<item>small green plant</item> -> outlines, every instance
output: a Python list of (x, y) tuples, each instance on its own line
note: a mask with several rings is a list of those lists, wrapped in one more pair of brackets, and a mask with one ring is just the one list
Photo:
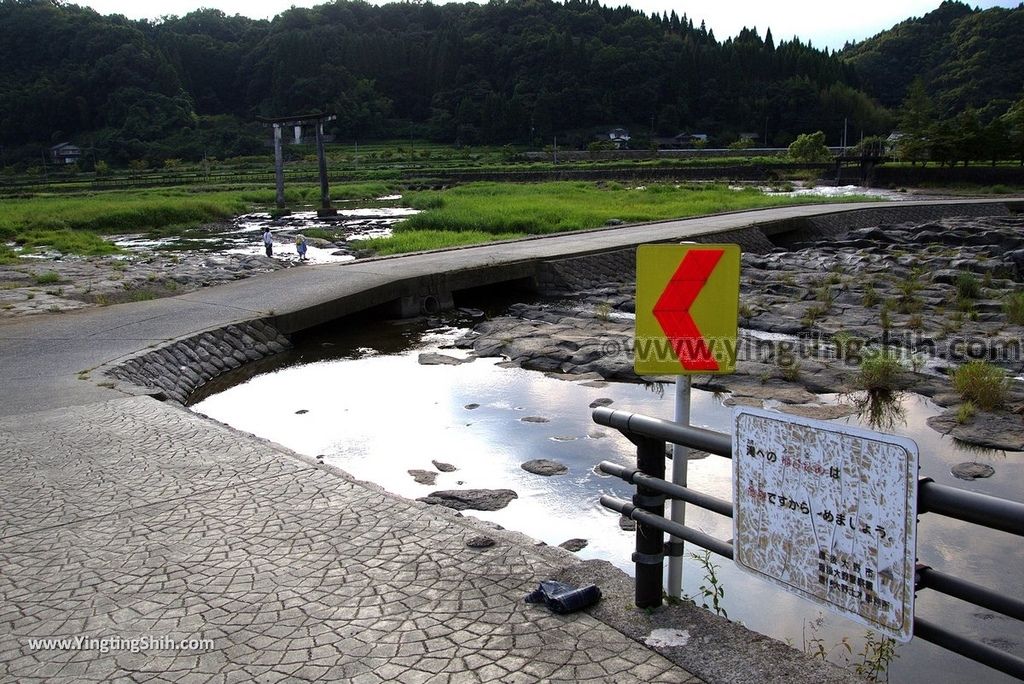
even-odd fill
[(873, 392), (891, 392), (897, 389), (899, 377), (904, 368), (900, 354), (892, 349), (883, 348), (866, 352), (863, 357), (858, 380), (859, 388)]
[(829, 311), (823, 305), (817, 304), (809, 307), (805, 312), (801, 322), (806, 327), (811, 327), (817, 319)]
[(887, 300), (883, 304), (879, 314), (879, 323), (883, 331), (889, 331), (892, 325), (888, 302)]
[(923, 353), (919, 353), (910, 354), (909, 359), (913, 372), (918, 373), (924, 368), (928, 357)]
[(923, 317), (919, 314), (912, 314), (906, 324), (908, 328), (912, 330), (919, 331), (924, 328), (924, 324)]
[(43, 273), (35, 274), (34, 278), (36, 283), (40, 285), (51, 284), (57, 283), (60, 279), (60, 276), (57, 272), (49, 271)]
[(797, 382), (800, 376), (800, 363), (796, 358), (790, 357), (785, 363), (780, 360), (779, 365), (783, 379), (784, 379), (790, 382)]
[(833, 335), (833, 343), (835, 347), (837, 358), (844, 359), (848, 359), (854, 357), (863, 346), (863, 341), (849, 332), (844, 330), (840, 330)]
[(608, 302), (600, 302), (595, 309), (595, 315), (597, 319), (606, 322), (610, 320), (612, 308)]
[(959, 311), (967, 315), (968, 319), (972, 320), (976, 320), (977, 314), (975, 302), (973, 299), (958, 296), (956, 299), (956, 306)]
[(1024, 325), (1024, 292), (1016, 292), (1006, 296), (1003, 303), (1003, 310), (1009, 323), (1017, 325)]
[(861, 660), (853, 665), (855, 673), (874, 682), (882, 681), (882, 678), (888, 679), (888, 669), (893, 660), (897, 657), (895, 640), (884, 636), (878, 635), (869, 629), (865, 635), (865, 643), (858, 655)]
[(977, 408), (986, 411), (991, 411), (999, 408), (1005, 403), (1011, 382), (1002, 369), (984, 361), (972, 361), (957, 368), (952, 375), (953, 386), (962, 399), (972, 402)]
[(828, 284), (825, 284), (816, 289), (816, 297), (817, 301), (821, 302), (826, 312), (830, 310), (834, 302), (834, 297), (831, 288)]
[(921, 280), (923, 273), (920, 268), (914, 268), (906, 279), (897, 283), (896, 286), (900, 293), (897, 303), (897, 310), (901, 313), (908, 314), (920, 310), (922, 303), (917, 293), (923, 286)]
[(818, 633), (825, 623), (825, 616), (819, 612), (818, 617), (810, 622), (810, 638), (808, 638), (808, 622), (804, 621), (802, 630), (803, 652), (811, 657), (825, 662), (836, 648), (845, 650), (844, 658), (848, 664), (852, 651), (848, 637), (843, 637), (840, 642), (830, 648), (826, 648), (824, 639)]
[[(718, 615), (728, 618), (726, 610), (722, 607), (721, 602), (724, 598), (726, 592), (717, 575), (718, 566), (710, 561), (711, 551), (705, 550), (699, 554), (693, 553), (689, 554), (704, 570), (703, 582), (700, 587), (703, 607), (713, 611)], [(707, 605), (710, 599), (711, 605)]]
[(976, 409), (972, 401), (966, 401), (958, 407), (956, 417), (956, 422), (961, 425), (970, 422), (976, 414)]
[(753, 315), (753, 311), (749, 304), (745, 303), (740, 303), (738, 310), (739, 317), (744, 320), (750, 319)]
[(867, 283), (864, 288), (862, 299), (862, 305), (867, 308), (871, 308), (878, 304), (879, 298), (872, 283)]
[(969, 272), (960, 272), (956, 278), (955, 285), (958, 299), (977, 299), (981, 294), (981, 286), (974, 274)]

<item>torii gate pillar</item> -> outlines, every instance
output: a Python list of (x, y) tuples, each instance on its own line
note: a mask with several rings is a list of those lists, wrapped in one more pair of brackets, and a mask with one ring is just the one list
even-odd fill
[(303, 125), (314, 124), (318, 162), (318, 169), (321, 193), (321, 205), (317, 212), (320, 217), (337, 215), (337, 211), (331, 205), (327, 172), (323, 127), (325, 122), (335, 120), (335, 114), (312, 114), (271, 119), (257, 118), (260, 122), (273, 127), (274, 142), (276, 196), (276, 205), (279, 213), (285, 213), (284, 177), (282, 141), (282, 129), (288, 125), (298, 132)]

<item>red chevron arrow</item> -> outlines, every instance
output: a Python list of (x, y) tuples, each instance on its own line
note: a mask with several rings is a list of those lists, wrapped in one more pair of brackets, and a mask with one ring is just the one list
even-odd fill
[(690, 308), (702, 289), (724, 253), (723, 249), (695, 249), (688, 251), (655, 305), (653, 312), (683, 368), (692, 371), (714, 371), (720, 368), (710, 350), (707, 341), (703, 336), (689, 312)]

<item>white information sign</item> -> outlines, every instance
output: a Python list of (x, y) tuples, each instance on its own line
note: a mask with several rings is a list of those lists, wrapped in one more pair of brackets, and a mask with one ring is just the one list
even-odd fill
[(914, 575), (916, 556), (918, 449), (913, 440), (758, 409), (742, 408), (736, 410), (733, 449), (734, 517), (733, 524), (735, 561), (741, 568), (902, 642), (911, 640), (914, 610)]

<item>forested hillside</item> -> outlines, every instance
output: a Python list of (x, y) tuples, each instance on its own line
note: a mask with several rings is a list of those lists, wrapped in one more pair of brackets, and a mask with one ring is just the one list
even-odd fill
[(982, 11), (961, 3), (947, 1), (934, 11), (920, 18), (908, 20), (861, 43), (844, 49), (841, 56), (855, 66), (866, 91), (888, 107), (895, 107), (904, 101), (915, 79), (920, 78), (941, 115), (951, 116), (969, 107), (981, 110), (991, 108), (991, 116), (1001, 115), (1009, 103), (1024, 95), (1024, 3), (1013, 9), (994, 8)]
[[(829, 144), (837, 144), (847, 121), (851, 139), (890, 132), (896, 120), (891, 108), (903, 100), (907, 77), (926, 72), (929, 86), (951, 107), (992, 97), (1014, 99), (1024, 67), (993, 67), (994, 61), (1024, 52), (1023, 10), (977, 12), (950, 2), (920, 22), (907, 22), (840, 55), (818, 50), (796, 40), (779, 42), (752, 29), (721, 42), (695, 18), (673, 14), (652, 17), (627, 8), (608, 9), (591, 0), (494, 0), (487, 4), (400, 3), (377, 6), (344, 0), (309, 9), (291, 9), (267, 22), (205, 10), (156, 22), (132, 21), (53, 0), (0, 0), (0, 143), (6, 163), (36, 160), (49, 145), (70, 140), (90, 151), (89, 158), (119, 164), (138, 159), (221, 157), (261, 152), (269, 135), (254, 122), (257, 116), (279, 116), (314, 110), (336, 111), (338, 140), (411, 137), (469, 144), (545, 144), (557, 135), (562, 144), (585, 145), (596, 130), (629, 126), (637, 146), (653, 135), (670, 136), (684, 131), (710, 134), (713, 144), (728, 144), (745, 132), (770, 145), (788, 145), (799, 133), (824, 130)], [(979, 55), (957, 35), (988, 47), (1004, 32), (1018, 36), (1013, 46), (999, 42), (1000, 56)], [(954, 50), (959, 62), (945, 59)]]

